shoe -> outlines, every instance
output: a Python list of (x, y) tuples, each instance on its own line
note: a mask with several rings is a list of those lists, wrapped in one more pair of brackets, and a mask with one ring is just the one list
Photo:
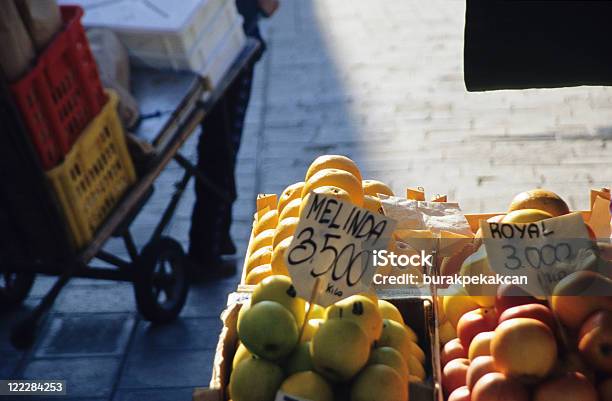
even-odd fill
[(220, 253), (223, 255), (234, 255), (237, 253), (237, 249), (230, 236), (228, 235), (223, 241), (220, 247)]
[(219, 257), (208, 260), (201, 260), (188, 255), (185, 259), (192, 282), (198, 283), (217, 280), (230, 277), (236, 274), (237, 268), (235, 259), (226, 259)]

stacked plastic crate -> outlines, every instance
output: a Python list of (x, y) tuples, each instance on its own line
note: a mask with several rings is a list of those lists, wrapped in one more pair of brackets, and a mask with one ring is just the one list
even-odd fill
[[(235, 0), (184, 0), (170, 2), (166, 0), (110, 0), (103, 2), (94, 2), (86, 0), (77, 0), (85, 9), (84, 24), (89, 27), (105, 27), (115, 32), (128, 50), (133, 61), (137, 64), (161, 69), (190, 70), (208, 78), (212, 87), (216, 86), (244, 46), (246, 41), (242, 26), (243, 21), (236, 8)], [(75, 0), (61, 0), (73, 4)]]
[(61, 10), (63, 28), (39, 56), (34, 67), (10, 87), (14, 100), (20, 110), (31, 139), (62, 208), (76, 247), (81, 247), (90, 239), (126, 189), (136, 178), (131, 160), (127, 151), (124, 134), (116, 109), (117, 99), (115, 94), (102, 88), (95, 61), (92, 55), (81, 21), (83, 10), (76, 6), (62, 6)]

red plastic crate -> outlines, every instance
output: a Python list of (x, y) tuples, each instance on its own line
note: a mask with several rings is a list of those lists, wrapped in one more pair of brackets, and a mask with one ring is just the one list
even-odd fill
[(83, 11), (79, 6), (62, 6), (61, 10), (64, 27), (39, 57), (36, 66), (24, 77), (11, 85), (11, 90), (28, 128), (31, 138), (40, 157), (44, 168), (48, 169), (57, 165), (70, 150), (73, 144), (88, 124), (101, 110), (107, 99), (101, 84), (96, 64), (81, 22)]

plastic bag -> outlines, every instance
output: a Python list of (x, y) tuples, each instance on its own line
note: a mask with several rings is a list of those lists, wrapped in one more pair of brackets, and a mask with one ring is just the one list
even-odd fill
[(128, 53), (117, 37), (112, 31), (105, 29), (89, 29), (87, 35), (90, 43), (90, 47), (96, 61), (100, 75), (101, 80), (104, 86), (115, 90), (118, 94), (120, 99), (118, 109), (121, 120), (128, 129), (132, 127), (139, 121), (139, 107), (137, 102), (130, 92), (130, 67)]
[(62, 21), (59, 7), (58, 6), (56, 0), (15, 0), (18, 10), (25, 25), (29, 33), (31, 39), (35, 47), (39, 52), (44, 49), (47, 44), (51, 41), (54, 36), (62, 27)]
[(14, 81), (24, 73), (35, 58), (34, 48), (25, 26), (20, 17), (17, 9), (13, 1), (0, 1), (0, 44), (0, 67), (3, 73), (9, 81)]

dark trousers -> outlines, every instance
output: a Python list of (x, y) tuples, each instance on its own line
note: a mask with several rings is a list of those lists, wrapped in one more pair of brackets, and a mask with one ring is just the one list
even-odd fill
[(250, 99), (253, 75), (253, 65), (243, 70), (209, 114), (204, 119), (198, 145), (198, 170), (216, 187), (228, 195), (225, 199), (199, 180), (195, 181), (196, 201), (193, 210), (190, 234), (189, 256), (203, 263), (214, 261), (231, 245), (230, 229), (232, 218), (232, 205), (237, 196), (235, 173), (237, 155), (240, 145), (247, 107)]

